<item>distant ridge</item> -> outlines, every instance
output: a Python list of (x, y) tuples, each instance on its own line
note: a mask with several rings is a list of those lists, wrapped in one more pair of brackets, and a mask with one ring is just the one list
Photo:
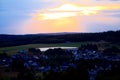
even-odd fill
[(104, 32), (90, 33), (86, 33), (70, 32), (54, 33), (48, 33), (34, 34), (30, 34), (18, 35), (4, 34), (0, 34), (0, 47), (16, 46), (20, 45), (33, 44), (39, 44), (44, 43), (42, 44), (58, 43), (74, 42), (79, 42), (92, 41), (96, 41), (94, 42), (101, 41), (112, 42), (116, 43), (120, 43), (120, 30), (116, 31), (110, 31)]
[(109, 31), (97, 32), (60, 32), (48, 33), (41, 33), (29, 34), (0, 34), (1, 35), (20, 35), (18, 36), (23, 35), (42, 35), (40, 36), (45, 35), (59, 35), (72, 34), (80, 34), (93, 33), (102, 33), (111, 32), (115, 32), (120, 31), (120, 30), (115, 30), (117, 31)]

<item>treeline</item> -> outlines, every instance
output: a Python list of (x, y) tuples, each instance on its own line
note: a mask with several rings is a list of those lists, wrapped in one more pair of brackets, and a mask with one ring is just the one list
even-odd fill
[(44, 34), (28, 35), (0, 35), (0, 47), (16, 46), (20, 45), (31, 44), (46, 43), (46, 44), (51, 43), (59, 43), (74, 42), (78, 42), (93, 41), (101, 41), (101, 40), (109, 42), (118, 43), (119, 43), (120, 39), (120, 30), (118, 31), (112, 31), (97, 33), (75, 33), (71, 34), (73, 33), (58, 34), (54, 35), (56, 34), (52, 35), (54, 34)]

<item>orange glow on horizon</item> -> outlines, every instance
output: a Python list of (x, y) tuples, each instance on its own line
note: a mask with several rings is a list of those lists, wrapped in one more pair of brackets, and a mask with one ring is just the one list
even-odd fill
[[(120, 6), (116, 7), (116, 6), (111, 7), (113, 6), (81, 6), (73, 4), (63, 4), (63, 5), (56, 7), (52, 8), (48, 8), (42, 11), (38, 11), (34, 14), (32, 16), (31, 20), (30, 20), (25, 24), (25, 28), (22, 30), (25, 32), (27, 32), (26, 30), (31, 33), (44, 33), (48, 32), (46, 33), (61, 32), (80, 32), (85, 31), (84, 25), (82, 25), (82, 20), (83, 18), (83, 21), (85, 17), (89, 17), (94, 16), (94, 17), (90, 18), (90, 20), (95, 19), (97, 21), (103, 22), (108, 20), (109, 22), (109, 18), (103, 18), (104, 13), (103, 15), (102, 13), (102, 17), (102, 18), (98, 16), (101, 16), (101, 15), (97, 15), (97, 14), (101, 14), (102, 12), (100, 11), (105, 10), (112, 10), (120, 8)], [(96, 15), (100, 18), (95, 18), (95, 15)], [(86, 21), (87, 19), (87, 18), (85, 19)], [(112, 19), (111, 17), (110, 19)]]
[(82, 32), (82, 28), (78, 27), (80, 26), (78, 22), (77, 18), (72, 17), (68, 18), (62, 18), (54, 20), (44, 20), (46, 21), (33, 20), (27, 23), (29, 24), (27, 25), (26, 29), (23, 29), (24, 33), (25, 32), (27, 31), (24, 31), (25, 30), (28, 29), (29, 32), (33, 33), (37, 33), (42, 32), (42, 33), (46, 32), (50, 33), (55, 32), (67, 32), (65, 31), (69, 32), (73, 32), (81, 30)]

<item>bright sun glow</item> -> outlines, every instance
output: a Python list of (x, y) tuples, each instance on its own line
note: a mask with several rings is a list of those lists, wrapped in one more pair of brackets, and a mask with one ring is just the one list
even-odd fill
[(71, 4), (65, 4), (57, 8), (51, 9), (49, 10), (52, 11), (59, 11), (57, 10), (62, 11), (78, 11), (79, 9), (79, 7), (75, 5)]
[[(51, 19), (56, 19), (68, 17), (76, 16), (76, 13), (72, 12), (56, 12), (54, 13), (50, 13), (38, 14), (36, 18), (39, 20), (42, 19), (42, 20)], [(41, 16), (41, 17), (40, 18), (40, 16)]]
[(97, 14), (98, 12), (98, 11), (86, 10), (88, 9), (84, 10), (83, 9), (82, 14), (87, 15)]
[(99, 6), (87, 7), (81, 6), (70, 4), (63, 4), (65, 5), (61, 5), (60, 7), (55, 8), (47, 9), (47, 11), (42, 12), (44, 13), (40, 13), (36, 14), (36, 17), (34, 17), (38, 20), (42, 20), (53, 19), (55, 19), (63, 18), (76, 16), (80, 15), (78, 16), (83, 15), (81, 16), (85, 15), (88, 16), (96, 14), (98, 14), (99, 10), (100, 10), (103, 8)]
[[(61, 5), (49, 7), (50, 8), (44, 8), (39, 10), (35, 10), (37, 11), (31, 15), (32, 17), (32, 19), (28, 20), (23, 26), (23, 27), (22, 31), (26, 33), (28, 32), (26, 31), (33, 33), (37, 33), (41, 32), (42, 33), (46, 32), (50, 33), (55, 32), (83, 32), (87, 30), (91, 30), (91, 27), (94, 25), (94, 29), (99, 26), (99, 22), (102, 23), (103, 23), (103, 26), (97, 29), (98, 30), (103, 27), (105, 23), (105, 27), (108, 23), (110, 24), (117, 21), (117, 20), (112, 17), (108, 18), (110, 17), (106, 16), (107, 14), (112, 15), (110, 11), (110, 13), (107, 13), (103, 11), (116, 10), (120, 9), (120, 6), (118, 5), (84, 5), (77, 3), (64, 4), (68, 2), (63, 3)], [(91, 25), (90, 26), (90, 27), (87, 26)], [(118, 11), (117, 14), (119, 13)], [(93, 23), (97, 23), (95, 24)]]
[(100, 6), (83, 6), (72, 4), (65, 4), (57, 8), (49, 9), (51, 11), (79, 11), (87, 9), (90, 10), (101, 10), (103, 8)]

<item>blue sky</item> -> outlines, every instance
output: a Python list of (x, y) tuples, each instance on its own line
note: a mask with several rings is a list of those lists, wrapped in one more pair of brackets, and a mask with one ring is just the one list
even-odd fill
[[(58, 32), (72, 32), (72, 28), (73, 29), (73, 32), (99, 32), (111, 30), (120, 30), (120, 8), (119, 3), (120, 5), (120, 0), (0, 0), (0, 34), (27, 34), (42, 33), (46, 33), (53, 32), (51, 33)], [(78, 16), (71, 19), (75, 19), (77, 22), (74, 23), (73, 27), (71, 26), (70, 25), (71, 30), (67, 31), (68, 30), (61, 30), (66, 27), (62, 25), (60, 26), (63, 27), (59, 29), (62, 29), (57, 31), (53, 30), (47, 30), (47, 29), (49, 26), (44, 24), (48, 24), (46, 23), (51, 22), (54, 20), (39, 20), (39, 22), (35, 20), (33, 20), (34, 16), (35, 15), (44, 13), (51, 13), (45, 9), (49, 9), (47, 8), (51, 9), (56, 8), (63, 5), (68, 4), (70, 4), (71, 3), (75, 5), (78, 5), (79, 7), (84, 6), (102, 6), (107, 7), (104, 9), (99, 11), (99, 15), (95, 15), (93, 14), (89, 16), (87, 15)], [(49, 28), (53, 28), (57, 29), (55, 25), (56, 24), (51, 24), (50, 26), (55, 26)], [(73, 28), (75, 24), (76, 25), (77, 25), (78, 30), (74, 29)], [(32, 28), (37, 28), (33, 31), (29, 30), (29, 28), (34, 29)], [(59, 23), (57, 22), (62, 20), (57, 20), (53, 22), (55, 23)], [(108, 8), (111, 6), (113, 6), (113, 8)], [(29, 26), (33, 24), (37, 24), (32, 26)], [(70, 23), (66, 23), (67, 25)], [(82, 28), (83, 30), (80, 29)], [(84, 9), (83, 11), (85, 11)], [(68, 20), (67, 18), (66, 20)], [(38, 30), (39, 29), (41, 30)]]

